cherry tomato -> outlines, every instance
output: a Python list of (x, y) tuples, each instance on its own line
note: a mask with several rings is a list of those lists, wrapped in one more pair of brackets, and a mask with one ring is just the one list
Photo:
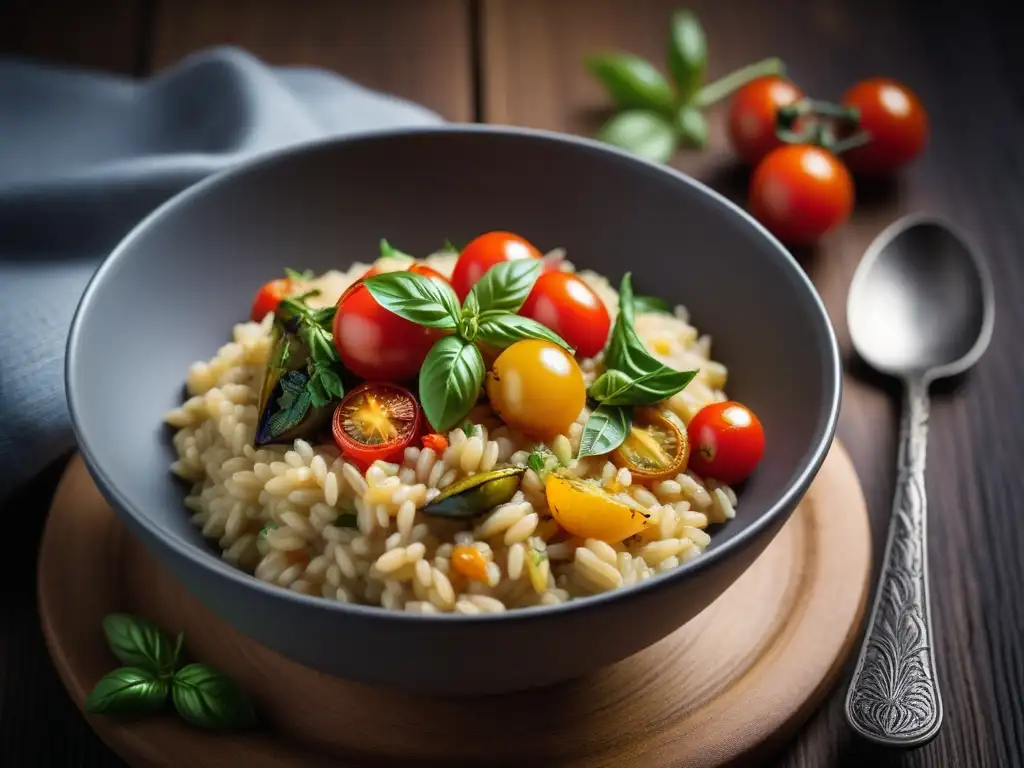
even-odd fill
[(765, 438), (762, 426), (754, 413), (740, 403), (728, 401), (705, 406), (693, 417), (688, 427), (688, 435), (692, 448), (688, 466), (700, 477), (713, 478), (728, 485), (741, 482), (751, 474), (763, 456), (765, 445)]
[(750, 186), (750, 200), (752, 212), (768, 229), (785, 242), (793, 244), (809, 244), (831, 229), (846, 221), (852, 211), (854, 199), (854, 187), (849, 172), (834, 155), (817, 147), (806, 145), (785, 145), (770, 152), (755, 169)]
[(528, 258), (541, 258), (541, 254), (535, 246), (519, 236), (512, 233), (501, 231), (494, 231), (479, 236), (465, 246), (455, 265), (452, 275), (451, 283), (460, 301), (464, 301), (470, 290), (491, 267), (500, 262)]
[(584, 280), (571, 273), (558, 271), (543, 274), (539, 277), (519, 314), (539, 322), (554, 331), (575, 349), (577, 355), (585, 358), (594, 356), (604, 348), (611, 325), (610, 316), (603, 302)]
[(750, 165), (756, 165), (767, 153), (784, 143), (776, 136), (776, 117), (779, 108), (793, 104), (803, 98), (804, 94), (796, 85), (781, 76), (772, 75), (762, 77), (752, 81), (737, 91), (731, 102), (728, 121), (730, 139), (736, 153)]
[(894, 80), (882, 78), (871, 78), (856, 84), (843, 96), (843, 104), (859, 109), (860, 115), (860, 127), (871, 135), (871, 139), (868, 143), (844, 152), (842, 158), (854, 173), (865, 176), (883, 175), (909, 163), (919, 155), (925, 146), (929, 130), (928, 117), (918, 97), (905, 86)]
[(339, 298), (333, 324), (334, 343), (342, 363), (349, 371), (361, 378), (371, 380), (407, 380), (415, 377), (432, 345), (442, 335), (439, 330), (424, 327), (403, 318), (380, 306), (360, 279)]
[[(405, 271), (408, 271), (438, 280), (448, 284), (447, 280), (441, 273), (425, 264), (419, 263), (413, 263), (407, 267)], [(395, 269), (384, 268), (387, 266), (379, 261), (363, 274), (361, 279), (365, 279), (380, 274), (393, 271), (403, 271), (399, 268)]]
[(673, 477), (686, 469), (690, 446), (687, 433), (681, 430), (670, 420), (653, 408), (635, 408), (629, 434), (621, 445), (612, 452), (611, 459), (618, 466), (628, 468), (633, 478), (642, 481), (653, 481)]
[(377, 460), (400, 461), (406, 448), (420, 433), (423, 420), (422, 411), (415, 397), (406, 389), (390, 383), (366, 382), (348, 393), (335, 409), (332, 424), (333, 437), (340, 451), (350, 460), (364, 469)]
[(640, 532), (647, 526), (648, 518), (646, 514), (624, 503), (596, 484), (552, 472), (548, 474), (545, 483), (545, 491), (549, 509), (554, 519), (563, 529), (580, 538), (593, 538), (614, 544)]
[(560, 347), (548, 341), (529, 339), (516, 342), (503, 351), (497, 358), (486, 379), (486, 391), (492, 407), (503, 421), (513, 427), (536, 437), (547, 438), (564, 434), (580, 415), (586, 399), (583, 377), (575, 358)]
[(261, 322), (268, 313), (275, 312), (281, 300), (289, 296), (293, 290), (293, 281), (288, 278), (279, 278), (266, 283), (257, 291), (251, 310), (250, 317), (253, 322)]

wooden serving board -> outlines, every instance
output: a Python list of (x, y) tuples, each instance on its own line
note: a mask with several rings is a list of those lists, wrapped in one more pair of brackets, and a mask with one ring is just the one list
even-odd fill
[(290, 662), (244, 636), (211, 613), (162, 569), (126, 530), (100, 496), (80, 458), (72, 461), (53, 501), (41, 548), (38, 589), (43, 628), (52, 658), (72, 698), (80, 708), (94, 682), (117, 665), (103, 638), (100, 621), (109, 612), (130, 612), (150, 618), (172, 633), (184, 629), (190, 656), (222, 668), (250, 693), (266, 725), (260, 733), (232, 734), (203, 733), (170, 715), (132, 722), (88, 716), (98, 735), (134, 766), (236, 766), (276, 768), (283, 766), (441, 765), (480, 764), (655, 767), (711, 766), (763, 756), (798, 730), (835, 681), (859, 632), (869, 587), (871, 541), (864, 499), (853, 467), (844, 449), (836, 442), (806, 498), (761, 557), (722, 597), (684, 627), (645, 651), (591, 676), (537, 691), (472, 699), (435, 699), (380, 690), (324, 675)]

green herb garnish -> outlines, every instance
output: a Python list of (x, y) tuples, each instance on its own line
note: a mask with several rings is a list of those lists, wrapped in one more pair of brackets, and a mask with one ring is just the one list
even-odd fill
[(340, 361), (333, 342), (332, 326), (336, 307), (318, 308), (309, 307), (305, 300), (312, 292), (300, 296), (282, 299), (275, 317), (275, 323), (280, 323), (284, 332), (295, 336), (304, 344), (308, 355), (306, 367), (307, 379), (305, 389), (311, 405), (316, 408), (324, 407), (333, 399), (340, 399), (345, 391), (339, 374)]
[(673, 308), (663, 299), (657, 297), (640, 295), (634, 297), (634, 313), (660, 313), (672, 315), (674, 314)]
[(674, 13), (671, 20), (668, 38), (668, 66), (672, 84), (647, 59), (628, 53), (615, 53), (592, 56), (586, 60), (587, 69), (603, 84), (619, 111), (599, 131), (598, 138), (655, 162), (668, 162), (680, 141), (693, 148), (703, 148), (707, 145), (708, 126), (702, 110), (758, 77), (783, 73), (783, 63), (777, 58), (765, 59), (737, 70), (711, 83), (705, 84), (707, 57), (707, 43), (703, 27), (693, 12), (685, 10)]
[(181, 718), (200, 727), (221, 730), (249, 727), (255, 723), (255, 715), (250, 701), (234, 682), (213, 667), (195, 663), (179, 668), (184, 633), (179, 633), (173, 645), (168, 636), (152, 623), (142, 618), (123, 614), (110, 614), (103, 620), (103, 629), (112, 652), (125, 665), (103, 676), (88, 695), (85, 706), (87, 713), (116, 716), (138, 716), (155, 713), (164, 709), (170, 696)]
[(542, 478), (549, 472), (554, 470), (560, 466), (559, 460), (546, 446), (538, 445), (530, 453), (527, 460), (527, 465)]
[(315, 278), (315, 274), (312, 270), (308, 269), (301, 272), (290, 268), (285, 268), (284, 272), (289, 279), (295, 282), (309, 282)]
[(443, 243), (442, 250), (455, 253), (460, 253), (460, 249), (455, 246), (449, 238), (445, 238)]
[(412, 256), (393, 247), (387, 240), (382, 238), (379, 245), (380, 251), (380, 258), (398, 258), (413, 261), (415, 260)]
[(409, 272), (394, 272), (369, 277), (364, 283), (378, 304), (413, 323), (453, 332), (436, 342), (429, 352), (421, 368), (419, 379), (420, 400), (430, 424), (440, 432), (447, 432), (464, 419), (477, 401), (486, 373), (484, 361), (476, 342), (481, 341), (501, 350), (522, 339), (542, 339), (555, 343), (571, 352), (571, 347), (560, 337), (542, 324), (515, 314), (526, 300), (543, 266), (539, 259), (523, 259), (499, 263), (490, 268), (474, 286), (460, 308), (453, 291), (424, 276)]
[(584, 426), (578, 457), (601, 455), (617, 448), (625, 439), (632, 426), (632, 406), (652, 405), (671, 397), (686, 387), (699, 371), (678, 371), (663, 364), (649, 353), (637, 334), (634, 325), (635, 308), (630, 272), (622, 277), (619, 294), (619, 310), (605, 353), (606, 371), (593, 382), (588, 390), (588, 396), (598, 404)]

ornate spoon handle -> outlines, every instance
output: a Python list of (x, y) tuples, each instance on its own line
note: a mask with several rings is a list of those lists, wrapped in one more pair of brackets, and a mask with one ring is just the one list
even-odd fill
[(943, 712), (935, 667), (928, 582), (926, 521), (927, 505), (924, 471), (926, 459), (929, 403), (927, 383), (919, 379), (906, 381), (904, 409), (902, 415), (896, 491), (880, 579), (868, 628), (846, 700), (846, 717), (852, 728), (866, 738), (882, 745), (907, 747), (918, 746), (935, 736), (941, 724)]

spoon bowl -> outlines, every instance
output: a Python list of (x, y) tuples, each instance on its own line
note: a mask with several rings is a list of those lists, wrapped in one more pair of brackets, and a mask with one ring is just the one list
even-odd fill
[(993, 287), (988, 270), (977, 249), (963, 235), (936, 219), (912, 215), (896, 222), (881, 233), (866, 252), (851, 285), (847, 311), (852, 342), (859, 356), (875, 369), (898, 378), (919, 377), (929, 381), (962, 373), (980, 357), (991, 339), (994, 317)]
[(964, 236), (935, 219), (915, 215), (899, 220), (881, 233), (869, 247), (852, 281), (848, 303), (848, 323), (854, 347), (866, 364), (903, 381), (905, 395), (900, 435), (895, 497), (882, 568), (868, 627), (846, 699), (846, 718), (853, 729), (865, 738), (885, 746), (916, 747), (935, 737), (942, 723), (943, 709), (936, 673), (928, 581), (927, 546), (927, 500), (925, 474), (929, 406), (928, 387), (932, 381), (964, 372), (983, 354), (991, 338), (994, 319), (994, 293), (991, 278), (980, 253)]

